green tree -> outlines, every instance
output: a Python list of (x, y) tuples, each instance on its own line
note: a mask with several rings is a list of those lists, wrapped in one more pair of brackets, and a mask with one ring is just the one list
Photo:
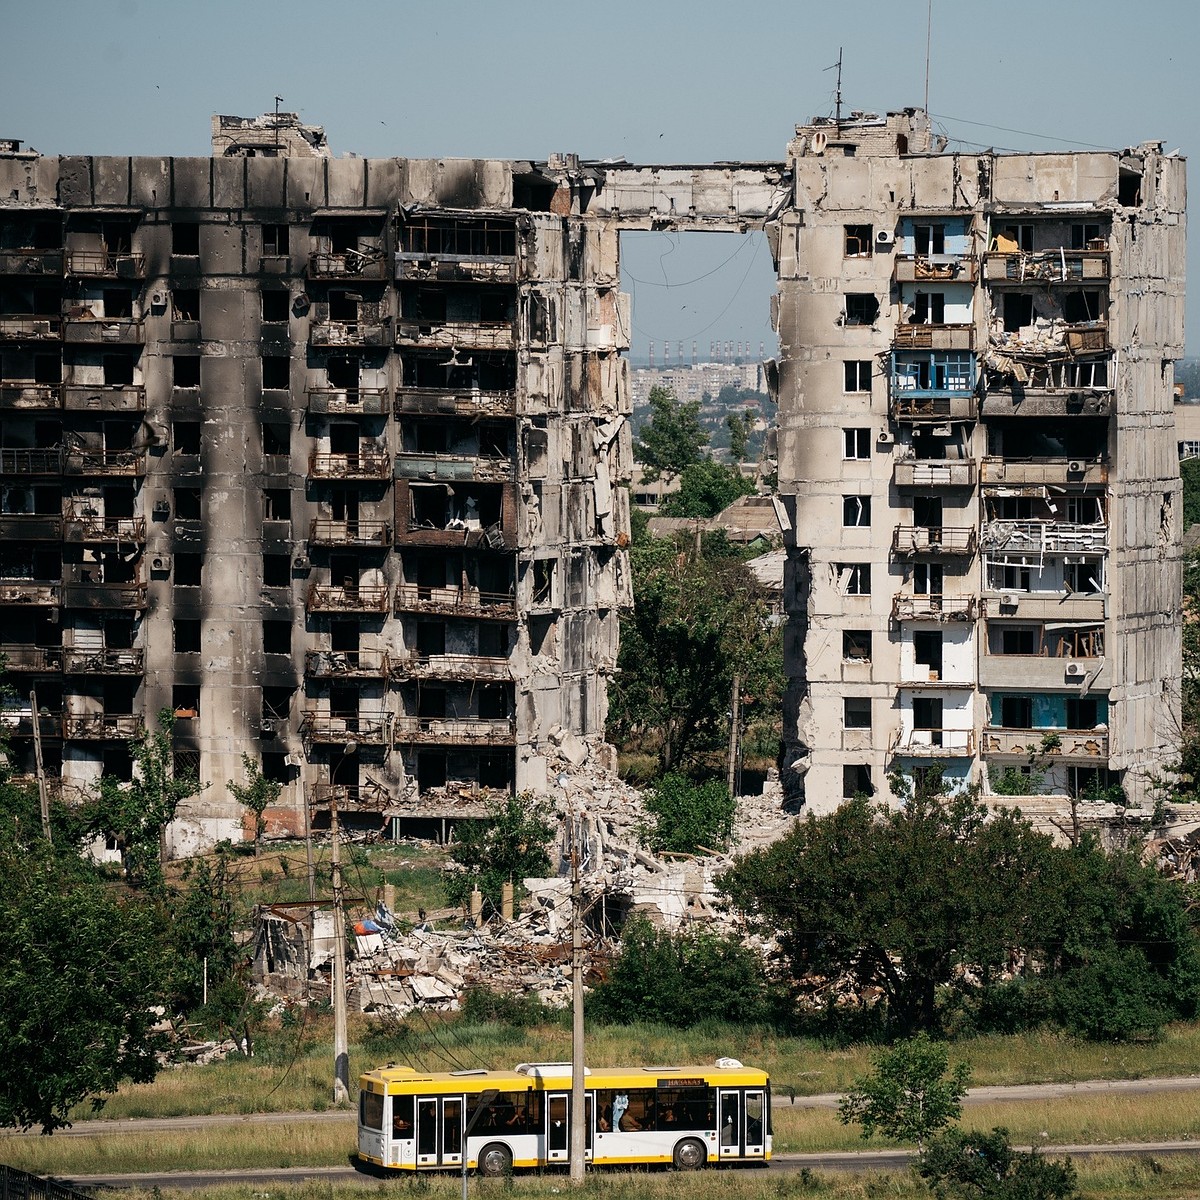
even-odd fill
[(268, 780), (262, 773), (260, 763), (243, 751), (241, 758), (246, 777), (246, 783), (239, 783), (232, 780), (227, 782), (228, 789), (235, 799), (254, 815), (254, 857), (260, 856), (262, 838), (265, 831), (264, 813), (267, 807), (277, 803), (283, 786), (276, 781)]
[(643, 476), (647, 481), (656, 480), (660, 475), (677, 476), (688, 466), (699, 462), (709, 439), (699, 422), (700, 401), (680, 401), (671, 389), (655, 385), (647, 398), (652, 415), (649, 421), (641, 430), (633, 445), (634, 459), (644, 467)]
[(1048, 1161), (1037, 1150), (1017, 1151), (1011, 1146), (1007, 1129), (997, 1127), (990, 1132), (949, 1130), (933, 1139), (922, 1155), (918, 1165), (919, 1174), (931, 1184), (937, 1196), (957, 1197), (961, 1200), (1067, 1200), (1078, 1195), (1076, 1171), (1068, 1158), (1065, 1162)]
[(970, 1069), (966, 1063), (959, 1063), (950, 1071), (946, 1046), (931, 1040), (923, 1033), (872, 1056), (873, 1072), (856, 1080), (848, 1094), (839, 1102), (839, 1117), (843, 1125), (857, 1123), (862, 1126), (862, 1137), (867, 1140), (877, 1132), (896, 1141), (915, 1142), (922, 1151), (929, 1138), (961, 1115), (961, 1102), (969, 1083)]
[(707, 1020), (724, 1020), (744, 1025), (771, 1020), (774, 998), (760, 958), (737, 942), (706, 931), (675, 933), (655, 928), (644, 916), (631, 917), (621, 932), (620, 947), (608, 977), (589, 996), (589, 1013), (602, 1021), (621, 1024), (640, 1022), (660, 1023), (677, 1028), (687, 1028)]
[(546, 876), (552, 867), (546, 848), (554, 834), (550, 804), (535, 801), (530, 793), (522, 793), (489, 800), (486, 820), (459, 822), (456, 828), (457, 841), (451, 847), (450, 856), (459, 869), (448, 869), (444, 874), (446, 892), (451, 904), (465, 904), (476, 884), (484, 897), (485, 911), (500, 912), (503, 883), (511, 880), (519, 890), (522, 878)]
[(644, 804), (654, 821), (645, 832), (651, 849), (657, 852), (695, 853), (700, 850), (724, 850), (730, 836), (736, 803), (723, 780), (713, 780), (698, 784), (683, 775), (672, 772), (658, 779), (645, 793)]
[(728, 711), (734, 673), (741, 674), (743, 694), (757, 699), (763, 711), (772, 710), (782, 690), (782, 646), (780, 630), (770, 628), (764, 593), (750, 571), (738, 559), (697, 557), (668, 539), (652, 539), (631, 549), (635, 606), (621, 618), (621, 641), (617, 672), (610, 686), (609, 737), (619, 745), (643, 745), (657, 752), (660, 773), (701, 766), (704, 754), (725, 744), (728, 734)]
[(680, 486), (677, 492), (666, 497), (659, 508), (659, 514), (666, 517), (708, 518), (716, 515), (740, 496), (752, 494), (755, 490), (752, 482), (742, 476), (735, 466), (728, 466), (709, 459), (704, 459), (685, 467), (680, 475)]
[(729, 432), (731, 463), (735, 466), (744, 460), (750, 435), (754, 422), (753, 411), (747, 410), (744, 414), (728, 413), (726, 417), (726, 425)]
[(1181, 461), (1179, 465), (1183, 491), (1183, 526), (1185, 531), (1192, 525), (1200, 522), (1200, 458), (1189, 458)]
[(87, 820), (91, 831), (116, 839), (127, 880), (132, 886), (154, 890), (163, 889), (164, 835), (182, 801), (198, 794), (203, 788), (195, 773), (175, 774), (173, 768), (172, 734), (175, 720), (172, 710), (163, 708), (158, 715), (157, 730), (143, 730), (131, 745), (134, 767), (132, 780), (124, 781), (109, 775), (102, 776), (95, 799), (87, 806)]
[(125, 1080), (144, 1082), (155, 1076), (157, 1040), (150, 1030), (158, 1018), (152, 1009), (160, 994), (165, 971), (164, 936), (156, 907), (143, 897), (120, 894), (72, 851), (49, 846), (39, 838), (23, 845), (8, 832), (0, 833), (0, 1046), (0, 1127), (40, 1127), (45, 1134), (70, 1123), (67, 1114), (80, 1102), (90, 1099), (95, 1110)]

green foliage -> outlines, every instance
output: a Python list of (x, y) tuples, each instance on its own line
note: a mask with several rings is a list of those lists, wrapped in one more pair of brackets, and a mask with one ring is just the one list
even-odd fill
[(550, 820), (553, 811), (547, 803), (537, 802), (528, 792), (489, 800), (486, 820), (459, 822), (456, 828), (457, 841), (451, 846), (450, 857), (463, 870), (447, 870), (444, 874), (445, 892), (451, 904), (465, 904), (476, 883), (483, 896), (485, 913), (499, 913), (503, 884), (511, 879), (519, 892), (522, 878), (545, 876), (552, 868), (546, 848), (555, 831)]
[(723, 781), (714, 780), (698, 784), (678, 773), (669, 773), (656, 781), (645, 794), (644, 803), (653, 820), (652, 826), (644, 831), (651, 849), (657, 852), (695, 853), (699, 850), (725, 850), (731, 832), (736, 803)]
[(653, 1022), (684, 1029), (708, 1020), (725, 1020), (745, 1025), (769, 1021), (773, 1014), (773, 996), (760, 959), (736, 941), (703, 931), (674, 934), (654, 927), (644, 917), (634, 916), (621, 931), (620, 948), (608, 979), (602, 982), (589, 997), (589, 1012), (598, 1019), (610, 1023)]
[(154, 905), (140, 896), (121, 897), (74, 853), (51, 847), (40, 841), (24, 845), (0, 834), (0, 1046), (0, 1127), (40, 1126), (47, 1133), (66, 1124), (71, 1108), (90, 1097), (94, 1108), (124, 1080), (146, 1081), (155, 1077), (157, 1041), (149, 1030), (157, 1018), (152, 1012), (166, 969), (163, 932)]
[(665, 539), (654, 539), (631, 550), (635, 607), (622, 616), (618, 669), (609, 689), (609, 738), (620, 746), (657, 752), (660, 773), (701, 766), (705, 755), (727, 744), (728, 712), (734, 673), (740, 674), (749, 715), (777, 714), (783, 685), (781, 632), (767, 625), (768, 610), (761, 587), (743, 563), (731, 557), (697, 557)]
[(659, 508), (659, 514), (667, 517), (708, 518), (716, 515), (740, 496), (753, 494), (754, 484), (742, 476), (736, 467), (720, 464), (708, 458), (685, 466), (680, 475), (680, 489), (665, 498)]
[(282, 785), (263, 776), (260, 764), (244, 751), (241, 757), (247, 781), (243, 784), (231, 780), (227, 782), (228, 789), (235, 799), (254, 815), (255, 823), (254, 843), (256, 856), (260, 853), (262, 836), (265, 831), (264, 813), (267, 807), (277, 803), (282, 790)]
[(476, 985), (467, 988), (462, 999), (462, 1020), (467, 1023), (498, 1024), (521, 1029), (534, 1028), (554, 1021), (558, 1015), (558, 1010), (549, 1009), (536, 995), (521, 995), (495, 990), (485, 985)]
[(747, 410), (744, 414), (729, 413), (726, 417), (726, 423), (729, 433), (729, 445), (731, 461), (735, 466), (744, 460), (750, 435), (754, 422), (754, 416), (752, 411)]
[(1183, 530), (1200, 521), (1200, 458), (1189, 458), (1181, 461), (1179, 465), (1183, 492)]
[(132, 781), (124, 781), (108, 775), (101, 777), (97, 797), (86, 807), (86, 820), (91, 831), (115, 839), (121, 855), (127, 881), (132, 886), (160, 892), (164, 885), (162, 866), (162, 839), (181, 802), (199, 793), (203, 788), (195, 774), (175, 776), (173, 772), (172, 733), (175, 719), (171, 709), (160, 710), (156, 731), (143, 730), (131, 745), (134, 767)]
[(709, 440), (699, 421), (700, 401), (681, 402), (670, 388), (654, 386), (648, 397), (651, 414), (650, 422), (642, 428), (633, 445), (634, 459), (644, 466), (643, 478), (650, 483), (663, 474), (670, 476), (679, 475), (687, 467), (701, 460), (701, 453)]
[(862, 1137), (867, 1140), (877, 1132), (896, 1141), (914, 1142), (922, 1149), (929, 1138), (961, 1115), (961, 1102), (969, 1083), (970, 1069), (966, 1063), (958, 1063), (950, 1072), (946, 1047), (921, 1034), (873, 1056), (873, 1074), (859, 1078), (839, 1104), (839, 1117), (843, 1125), (857, 1123), (862, 1126)]
[(949, 1130), (935, 1138), (924, 1151), (918, 1164), (919, 1173), (932, 1187), (936, 1196), (973, 1200), (1066, 1200), (1078, 1195), (1076, 1171), (1070, 1161), (1058, 1162), (1045, 1160), (1036, 1150), (1018, 1151), (1012, 1147), (1006, 1129), (996, 1128), (990, 1132)]

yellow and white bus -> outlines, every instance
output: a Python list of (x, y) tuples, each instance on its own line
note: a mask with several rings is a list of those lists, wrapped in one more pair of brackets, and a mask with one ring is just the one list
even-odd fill
[[(466, 1128), (466, 1166), (488, 1176), (501, 1176), (513, 1169), (540, 1168), (569, 1162), (571, 1063), (522, 1063), (510, 1071), (460, 1071), (425, 1074), (408, 1067), (392, 1065), (361, 1075), (357, 1156), (362, 1166), (405, 1171), (462, 1169)], [(722, 1058), (716, 1066), (590, 1069), (586, 1074), (585, 1141), (587, 1162), (596, 1165), (672, 1164), (678, 1169), (694, 1169), (715, 1163), (767, 1163), (771, 1157), (770, 1090), (768, 1074)]]

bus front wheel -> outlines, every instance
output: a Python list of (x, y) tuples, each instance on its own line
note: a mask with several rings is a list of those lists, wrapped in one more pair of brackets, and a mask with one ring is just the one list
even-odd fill
[(707, 1150), (703, 1143), (696, 1139), (689, 1138), (682, 1141), (676, 1145), (673, 1155), (674, 1166), (680, 1170), (694, 1170), (705, 1166), (707, 1162)]
[(505, 1145), (493, 1143), (485, 1146), (479, 1153), (477, 1161), (478, 1172), (483, 1176), (491, 1178), (498, 1178), (508, 1176), (512, 1169), (513, 1158), (510, 1150)]

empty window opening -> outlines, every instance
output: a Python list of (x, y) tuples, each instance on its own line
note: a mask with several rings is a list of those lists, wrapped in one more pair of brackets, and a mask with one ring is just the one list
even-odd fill
[(861, 662), (870, 662), (872, 655), (872, 631), (868, 630), (843, 630), (843, 658), (848, 661)]
[(262, 558), (263, 564), (263, 587), (289, 587), (291, 582), (291, 560), (288, 554), (264, 554)]
[(918, 697), (913, 700), (913, 729), (930, 733), (928, 740), (931, 745), (942, 745), (943, 713), (943, 702), (940, 698)]
[(360, 624), (357, 620), (349, 619), (333, 619), (330, 623), (330, 649), (336, 652), (347, 654), (357, 654), (360, 648), (361, 630)]
[(873, 227), (869, 225), (845, 225), (845, 257), (871, 257), (873, 249)]
[(861, 729), (868, 730), (872, 727), (871, 700), (866, 697), (846, 697), (843, 702), (844, 712), (844, 728), (849, 729)]
[(871, 519), (871, 496), (847, 495), (843, 497), (843, 527), (865, 527), (870, 525)]
[(174, 650), (179, 653), (195, 653), (201, 651), (201, 623), (200, 619), (178, 618), (174, 622)]
[(844, 362), (844, 391), (850, 393), (871, 392), (872, 364), (869, 360), (852, 360)]
[(173, 686), (172, 697), (175, 717), (179, 719), (188, 719), (198, 717), (200, 713), (200, 706), (201, 690), (199, 685), (189, 684), (176, 684)]
[(172, 235), (172, 254), (180, 256), (198, 256), (200, 252), (200, 226), (198, 222), (192, 221), (180, 221), (172, 223), (171, 227)]
[(1006, 332), (1017, 332), (1033, 323), (1033, 296), (1029, 294), (1010, 292), (1003, 295), (1003, 327)]
[(479, 754), (478, 781), (481, 787), (503, 790), (510, 790), (513, 783), (515, 772), (513, 755), (511, 751), (484, 751)]
[(914, 229), (914, 250), (916, 255), (926, 257), (933, 255), (941, 255), (945, 253), (945, 225), (938, 223), (932, 224), (915, 224)]
[(1105, 249), (1107, 244), (1100, 223), (1073, 223), (1071, 227), (1070, 248), (1074, 250)]
[(263, 751), (261, 757), (261, 770), (263, 778), (271, 782), (282, 784), (287, 784), (291, 782), (292, 770), (287, 761), (287, 753), (278, 751)]
[(290, 490), (283, 488), (264, 489), (264, 520), (290, 520), (291, 514), (291, 495)]
[(172, 290), (171, 296), (172, 302), (172, 320), (179, 322), (200, 322), (200, 293), (198, 289), (183, 289), (177, 288)]
[(555, 642), (554, 633), (556, 626), (554, 618), (549, 616), (529, 616), (527, 623), (531, 654), (538, 655), (545, 653), (555, 653)]
[(943, 592), (943, 569), (941, 564), (916, 563), (913, 570), (913, 580), (914, 594), (925, 596), (941, 596)]
[(871, 432), (869, 428), (844, 428), (843, 433), (843, 460), (865, 460), (871, 457)]
[(943, 668), (943, 634), (939, 631), (919, 631), (914, 631), (913, 638), (914, 660), (917, 666), (927, 668), (930, 679), (940, 679)]
[(261, 318), (264, 323), (282, 323), (288, 321), (290, 309), (290, 297), (286, 291), (277, 289), (263, 290), (261, 296)]
[(202, 427), (199, 421), (175, 421), (172, 427), (172, 439), (175, 452), (185, 455), (199, 455), (201, 451), (201, 437)]
[(871, 778), (871, 772), (869, 766), (862, 764), (844, 764), (843, 769), (843, 789), (842, 794), (844, 799), (851, 799), (861, 796), (871, 797), (875, 791)]
[(201, 360), (199, 356), (185, 356), (177, 355), (172, 358), (173, 383), (176, 388), (195, 388), (201, 385)]
[(290, 385), (290, 360), (288, 356), (263, 356), (262, 361), (262, 385), (264, 389), (288, 389)]
[(1033, 727), (1033, 707), (1031, 697), (1006, 695), (1001, 697), (1000, 712), (1002, 727), (1027, 729)]
[(289, 686), (263, 686), (261, 697), (261, 717), (266, 720), (287, 721), (289, 717), (295, 689)]
[(177, 749), (172, 752), (172, 776), (176, 779), (192, 779), (199, 780), (200, 774), (200, 751), (189, 749)]
[(179, 520), (201, 520), (201, 489), (197, 487), (175, 487), (173, 490), (175, 515)]
[(551, 559), (536, 559), (533, 564), (533, 602), (545, 604), (553, 602), (554, 580), (556, 561)]
[(263, 252), (264, 256), (273, 257), (287, 256), (290, 251), (290, 230), (287, 224), (265, 224), (262, 226)]
[(845, 314), (844, 323), (848, 326), (872, 326), (878, 317), (880, 306), (878, 297), (869, 293), (848, 293), (845, 297)]
[(866, 563), (842, 563), (837, 565), (838, 576), (842, 583), (844, 594), (849, 595), (869, 595), (871, 591), (871, 565)]
[(272, 422), (262, 422), (261, 427), (261, 433), (263, 454), (269, 456), (287, 456), (290, 452), (290, 438), (291, 430), (289, 424)]
[(419, 658), (444, 655), (446, 651), (446, 627), (444, 622), (430, 621), (422, 621), (417, 624), (417, 636), (416, 647)]
[(911, 320), (913, 324), (933, 324), (940, 325), (945, 323), (945, 294), (938, 292), (917, 292), (914, 298), (912, 316)]
[(512, 709), (512, 705), (508, 688), (503, 685), (485, 685), (479, 689), (478, 709), (480, 718), (487, 720), (503, 720), (510, 717)]
[(509, 636), (508, 626), (500, 622), (480, 622), (478, 626), (478, 652), (482, 657), (499, 658), (507, 656)]
[(264, 619), (262, 623), (264, 653), (271, 654), (292, 655), (292, 624), (290, 620), (272, 619)]
[(1063, 297), (1063, 319), (1070, 324), (1083, 324), (1102, 320), (1105, 314), (1103, 293), (1098, 290), (1073, 290), (1065, 293)]
[(915, 496), (913, 500), (913, 520), (915, 526), (927, 529), (941, 529), (943, 521), (943, 503), (940, 497)]
[(516, 221), (499, 219), (462, 219), (427, 217), (417, 217), (402, 223), (400, 231), (401, 249), (407, 253), (434, 255), (513, 257), (516, 253)]
[(128, 319), (133, 317), (133, 294), (128, 288), (105, 288), (102, 292), (105, 319)]
[(203, 559), (201, 553), (181, 552), (174, 555), (174, 581), (177, 586), (184, 587), (197, 587), (201, 585)]
[(447, 754), (441, 751), (421, 751), (417, 756), (417, 776), (418, 788), (422, 792), (445, 786), (447, 781)]
[[(104, 386), (131, 386), (134, 381), (134, 359), (128, 355), (104, 355), (102, 361)], [(58, 366), (53, 380), (38, 380), (38, 382), (57, 382), (61, 377), (61, 366)], [(187, 386), (199, 386), (199, 367), (196, 359), (195, 383)]]

